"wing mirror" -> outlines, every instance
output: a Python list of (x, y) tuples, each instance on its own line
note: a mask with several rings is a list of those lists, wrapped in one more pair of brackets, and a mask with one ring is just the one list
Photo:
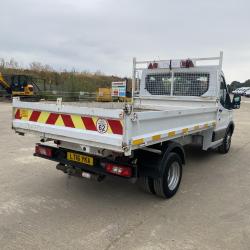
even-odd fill
[(241, 96), (236, 94), (233, 96), (232, 107), (234, 109), (239, 109), (241, 104)]

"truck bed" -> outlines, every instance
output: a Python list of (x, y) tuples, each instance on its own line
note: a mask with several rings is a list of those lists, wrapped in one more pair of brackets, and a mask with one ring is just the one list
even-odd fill
[(28, 134), (36, 134), (41, 138), (47, 140), (57, 140), (72, 143), (80, 145), (106, 149), (130, 155), (132, 151), (136, 149), (189, 134), (198, 133), (203, 130), (215, 127), (217, 109), (215, 105), (180, 105), (180, 103), (167, 103), (163, 106), (150, 103), (135, 102), (131, 113), (124, 110), (125, 103), (83, 103), (39, 102), (35, 103), (27, 102), (23, 102), (17, 99), (13, 99), (13, 128), (17, 133)]

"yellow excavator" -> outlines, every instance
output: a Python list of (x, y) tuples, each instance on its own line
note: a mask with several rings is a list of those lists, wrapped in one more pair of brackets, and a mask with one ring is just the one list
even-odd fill
[(34, 79), (33, 77), (28, 75), (14, 74), (4, 74), (0, 73), (0, 86), (2, 86), (11, 97), (17, 97), (31, 99), (39, 99), (39, 97), (36, 92), (35, 94), (34, 87), (39, 91), (39, 87), (35, 84)]

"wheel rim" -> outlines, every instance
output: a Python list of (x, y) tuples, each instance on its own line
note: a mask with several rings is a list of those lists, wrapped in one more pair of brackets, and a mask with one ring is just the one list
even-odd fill
[(228, 150), (230, 148), (231, 142), (231, 134), (228, 134), (226, 138), (226, 149)]
[(178, 162), (173, 162), (169, 168), (168, 173), (167, 184), (168, 182), (168, 187), (171, 191), (175, 189), (177, 186), (179, 182), (180, 176), (180, 166)]

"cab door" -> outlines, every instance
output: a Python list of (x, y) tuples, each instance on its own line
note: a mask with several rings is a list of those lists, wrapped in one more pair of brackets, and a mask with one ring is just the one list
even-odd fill
[(218, 133), (220, 130), (219, 137), (223, 138), (223, 137), (230, 122), (231, 120), (232, 122), (232, 105), (230, 97), (225, 80), (224, 76), (222, 75), (221, 74), (220, 81), (220, 95), (219, 106), (217, 116), (217, 125), (216, 130), (219, 130)]

